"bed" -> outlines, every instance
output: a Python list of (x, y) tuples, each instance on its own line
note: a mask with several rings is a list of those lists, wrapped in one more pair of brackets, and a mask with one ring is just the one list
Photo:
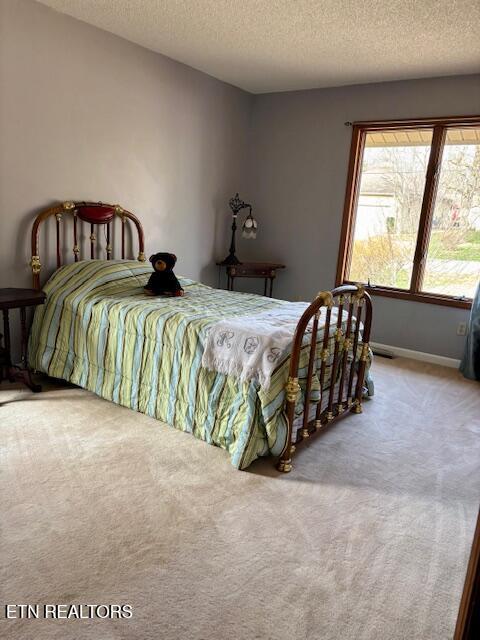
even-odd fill
[[(292, 458), (298, 445), (349, 412), (360, 413), (369, 375), (370, 358), (369, 341), (372, 312), (370, 297), (361, 286), (350, 285), (319, 293), (300, 315), (296, 322), (288, 348), (279, 355), (267, 387), (255, 379), (244, 379), (202, 367), (208, 337), (219, 322), (289, 312), (292, 303), (259, 296), (216, 289), (186, 278), (179, 278), (186, 296), (175, 298), (152, 298), (144, 295), (143, 288), (151, 273), (151, 265), (145, 261), (143, 228), (138, 218), (118, 205), (68, 201), (45, 210), (36, 217), (32, 232), (32, 270), (34, 287), (41, 288), (40, 230), (47, 219), (54, 221), (56, 269), (43, 287), (47, 296), (45, 305), (36, 309), (30, 334), (29, 359), (31, 367), (52, 377), (66, 380), (109, 400), (151, 416), (227, 451), (234, 467), (245, 470), (257, 457), (274, 456), (278, 471), (286, 473), (292, 470)], [(71, 218), (73, 230), (73, 262), (65, 261), (66, 218)], [(135, 259), (128, 259), (127, 254), (131, 238), (126, 228), (132, 222), (139, 250)], [(120, 221), (120, 235), (113, 232), (116, 221)], [(121, 259), (113, 259), (117, 246)]]

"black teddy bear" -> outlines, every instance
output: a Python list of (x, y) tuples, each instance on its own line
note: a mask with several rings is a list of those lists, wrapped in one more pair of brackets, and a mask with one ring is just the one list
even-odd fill
[(157, 253), (148, 258), (154, 268), (154, 272), (150, 277), (148, 282), (144, 289), (145, 293), (149, 295), (184, 296), (184, 291), (181, 286), (173, 271), (177, 259), (175, 255), (170, 253)]

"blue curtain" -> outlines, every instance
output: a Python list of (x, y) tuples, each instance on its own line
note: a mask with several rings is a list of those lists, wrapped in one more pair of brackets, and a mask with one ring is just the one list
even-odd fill
[(480, 381), (480, 283), (479, 283), (472, 306), (468, 331), (463, 358), (460, 366), (460, 370), (466, 378)]

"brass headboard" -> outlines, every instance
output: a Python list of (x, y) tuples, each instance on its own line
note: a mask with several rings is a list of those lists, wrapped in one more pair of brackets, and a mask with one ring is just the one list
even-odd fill
[(137, 232), (139, 249), (137, 259), (145, 262), (144, 245), (144, 234), (142, 226), (138, 218), (132, 213), (119, 206), (99, 202), (67, 201), (42, 211), (37, 216), (33, 225), (31, 240), (32, 255), (31, 264), (34, 288), (40, 289), (40, 274), (42, 266), (40, 259), (39, 246), (39, 235), (40, 225), (50, 217), (55, 215), (56, 221), (56, 257), (57, 269), (62, 265), (61, 228), (63, 215), (71, 215), (73, 219), (73, 246), (72, 250), (75, 263), (81, 258), (81, 252), (79, 236), (78, 220), (90, 223), (90, 260), (97, 257), (97, 237), (96, 230), (99, 225), (105, 226), (106, 231), (105, 235), (106, 241), (105, 251), (107, 260), (113, 259), (112, 226), (116, 219), (121, 220), (121, 258), (125, 259), (126, 232), (125, 228), (127, 220), (133, 221)]

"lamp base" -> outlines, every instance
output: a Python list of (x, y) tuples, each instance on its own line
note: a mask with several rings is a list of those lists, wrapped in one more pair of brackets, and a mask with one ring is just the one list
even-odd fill
[(237, 265), (241, 264), (241, 261), (233, 254), (229, 254), (224, 260), (218, 263), (216, 263), (220, 266), (230, 266)]

